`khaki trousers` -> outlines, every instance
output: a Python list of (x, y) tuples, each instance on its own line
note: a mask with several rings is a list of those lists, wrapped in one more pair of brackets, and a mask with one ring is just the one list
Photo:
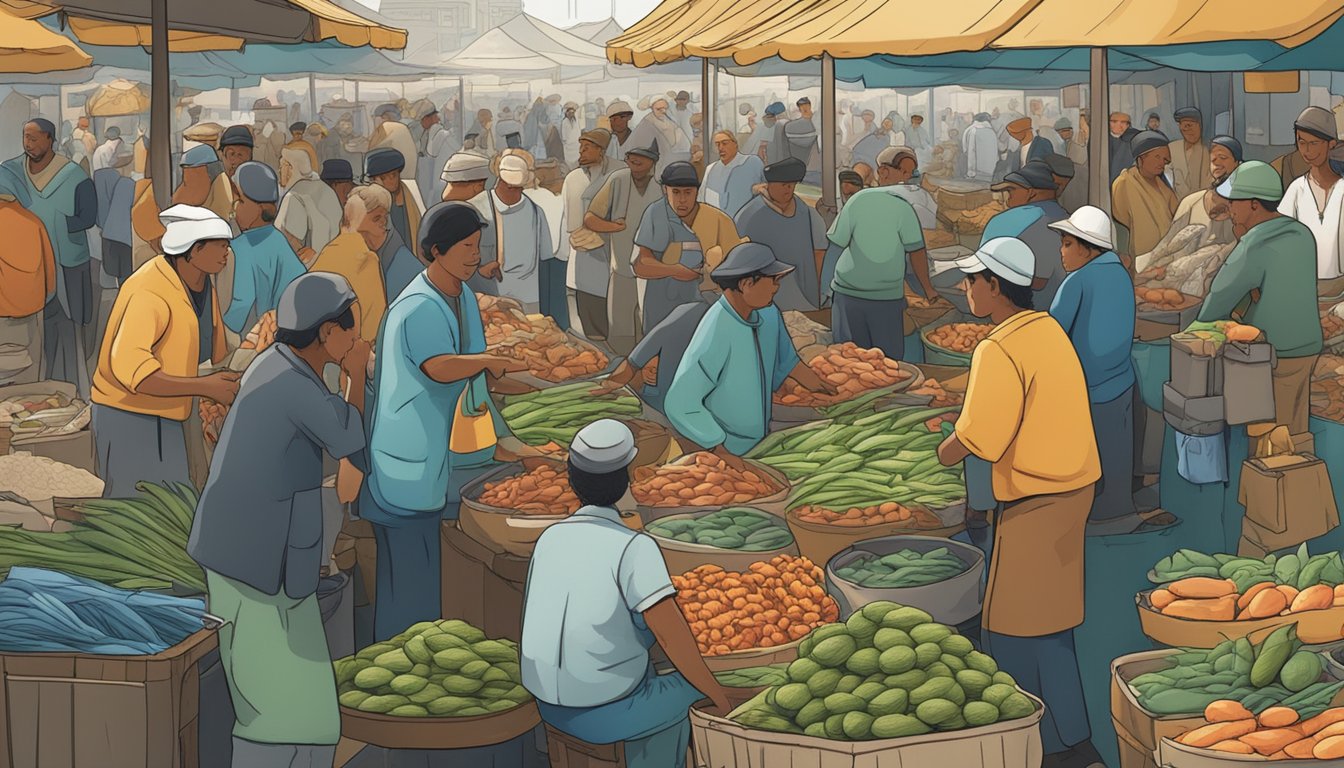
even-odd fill
[(1312, 372), (1320, 355), (1313, 355), (1308, 357), (1286, 358), (1279, 359), (1273, 371), (1273, 386), (1277, 424), (1288, 426), (1291, 434), (1301, 434), (1309, 431), (1310, 402), (1310, 387)]

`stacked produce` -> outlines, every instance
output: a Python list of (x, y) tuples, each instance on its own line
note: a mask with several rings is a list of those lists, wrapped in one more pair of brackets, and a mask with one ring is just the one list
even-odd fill
[(785, 474), (795, 485), (789, 500), (790, 509), (808, 506), (823, 510), (860, 510), (860, 517), (876, 517), (863, 510), (876, 506), (884, 518), (904, 508), (913, 511), (947, 507), (965, 498), (961, 466), (945, 467), (939, 462), (935, 451), (942, 440), (941, 423), (956, 419), (955, 408), (905, 408), (865, 413), (862, 409), (842, 413), (833, 411), (830, 423), (810, 424), (769, 435), (749, 455)]
[(863, 587), (874, 588), (907, 588), (923, 586), (943, 581), (965, 572), (967, 565), (943, 546), (924, 553), (907, 549), (883, 556), (865, 552), (835, 569), (836, 576)]
[(1324, 353), (1318, 361), (1314, 370), (1311, 388), (1311, 404), (1312, 414), (1336, 422), (1344, 422), (1344, 357)]
[(518, 475), (485, 484), (479, 501), (488, 505), (529, 515), (570, 515), (582, 506), (569, 483), (568, 474), (556, 465), (541, 464)]
[(1344, 604), (1344, 565), (1338, 552), (1310, 557), (1304, 543), (1297, 552), (1279, 557), (1272, 554), (1263, 559), (1239, 557), (1225, 554), (1210, 555), (1184, 548), (1156, 564), (1149, 580), (1163, 586), (1147, 595), (1153, 609), (1165, 615), (1188, 619), (1218, 621), (1251, 620), (1325, 609)]
[(997, 201), (992, 201), (978, 207), (965, 210), (949, 210), (942, 213), (953, 228), (954, 232), (969, 234), (984, 232), (985, 227), (994, 216), (1006, 210), (1006, 205)]
[(1209, 322), (1195, 322), (1190, 324), (1183, 333), (1212, 343), (1211, 354), (1217, 352), (1226, 342), (1253, 342), (1258, 340), (1263, 333), (1254, 326), (1242, 324), (1228, 320)]
[(146, 655), (159, 653), (181, 642), (202, 627), (204, 602), (200, 600), (118, 590), (94, 581), (44, 569), (15, 567), (0, 586), (0, 652), (69, 652), (114, 655)]
[(935, 379), (930, 378), (921, 383), (919, 387), (908, 390), (908, 394), (915, 395), (927, 395), (933, 397), (928, 406), (935, 408), (960, 405), (964, 402), (964, 393), (947, 391), (942, 384)]
[(650, 523), (645, 529), (649, 534), (686, 543), (699, 544), (724, 549), (748, 552), (769, 551), (785, 547), (793, 543), (793, 536), (779, 519), (750, 508), (726, 508), (701, 517), (687, 518), (667, 518)]
[(806, 505), (796, 508), (794, 512), (798, 519), (810, 523), (834, 525), (844, 527), (864, 527), (883, 524), (904, 523), (912, 520), (913, 514), (908, 508), (894, 502), (885, 502), (879, 505), (860, 508), (854, 507), (840, 511), (810, 505)]
[(1327, 340), (1333, 339), (1344, 333), (1344, 318), (1338, 313), (1339, 305), (1331, 305), (1323, 304), (1319, 306), (1323, 338)]
[(59, 571), (128, 590), (181, 588), (197, 594), (206, 592), (204, 573), (185, 551), (198, 499), (195, 489), (181, 483), (168, 487), (142, 482), (136, 485), (142, 495), (135, 499), (92, 499), (75, 508), (85, 519), (67, 532), (32, 532), (0, 526), (0, 575), (14, 567), (29, 566)]
[(911, 378), (911, 374), (901, 368), (897, 361), (887, 359), (880, 349), (864, 349), (850, 342), (831, 346), (806, 363), (818, 376), (836, 386), (839, 392), (835, 395), (812, 392), (790, 378), (774, 395), (774, 402), (781, 405), (824, 405), (849, 399), (866, 391), (892, 386)]
[(824, 576), (821, 569), (806, 558), (780, 555), (767, 562), (753, 563), (746, 572), (731, 572), (715, 565), (705, 565), (673, 578), (678, 604), (696, 637), (702, 656), (717, 656), (737, 651), (781, 646), (800, 639), (815, 627), (838, 618), (839, 606), (823, 589)]
[(1137, 287), (1135, 291), (1136, 299), (1139, 306), (1151, 309), (1164, 310), (1173, 310), (1186, 308), (1198, 302), (1198, 297), (1184, 295), (1179, 291), (1171, 289)]
[(1234, 701), (1219, 701), (1210, 704), (1204, 713), (1206, 725), (1191, 730), (1177, 737), (1176, 741), (1187, 746), (1221, 753), (1251, 756), (1258, 755), (1273, 760), (1339, 760), (1344, 758), (1344, 708), (1333, 708), (1302, 720), (1303, 714), (1288, 706), (1267, 709), (1256, 716)]
[(259, 319), (257, 323), (248, 333), (239, 346), (243, 349), (255, 349), (259, 353), (270, 347), (274, 342), (276, 332), (278, 328), (275, 311), (271, 310), (264, 313)]
[(522, 687), (517, 644), (507, 639), (487, 639), (483, 631), (459, 620), (417, 623), (403, 633), (333, 663), (341, 706), (364, 712), (411, 718), (440, 717), (473, 717), (506, 711), (531, 701), (531, 695)]
[(27, 452), (20, 451), (10, 454), (0, 454), (0, 491), (10, 491), (29, 501), (49, 499), (55, 496), (74, 497), (96, 497), (102, 494), (104, 487), (103, 481), (85, 470), (42, 456), (35, 456)]
[(899, 738), (979, 727), (1032, 715), (1037, 707), (991, 657), (974, 649), (972, 642), (951, 628), (934, 622), (925, 611), (884, 601), (869, 604), (842, 623), (829, 624), (812, 631), (801, 644), (799, 659), (788, 666), (789, 683), (772, 687), (728, 716), (748, 728), (851, 741)]
[(554, 443), (560, 446), (569, 446), (578, 431), (594, 421), (604, 418), (622, 420), (639, 418), (643, 412), (640, 400), (627, 390), (622, 389), (609, 393), (596, 393), (593, 385), (586, 383), (572, 383), (525, 394), (506, 396), (500, 412), (514, 436), (526, 443), (534, 446)]
[(1320, 655), (1303, 649), (1296, 635), (1296, 624), (1290, 624), (1276, 630), (1257, 646), (1245, 637), (1224, 641), (1210, 650), (1184, 649), (1170, 657), (1172, 667), (1134, 677), (1128, 684), (1142, 708), (1159, 715), (1175, 715), (1195, 713), (1220, 700), (1230, 700), (1257, 714), (1273, 707), (1292, 707), (1300, 714), (1311, 716), (1324, 710), (1344, 685), (1333, 681), (1320, 681), (1324, 665)]
[(88, 404), (77, 398), (69, 398), (59, 392), (44, 396), (35, 394), (15, 395), (0, 401), (0, 427), (9, 427), (14, 442), (40, 437), (72, 434), (88, 426), (90, 421), (90, 412)]
[(560, 329), (553, 319), (539, 314), (525, 314), (519, 304), (509, 299), (481, 296), (480, 306), (485, 327), (487, 346), (493, 352), (506, 355), (525, 362), (530, 373), (546, 381), (559, 382), (600, 372), (609, 362), (605, 355), (593, 348), (580, 345), (576, 340)]
[(940, 229), (923, 229), (924, 242), (926, 249), (932, 250), (957, 244), (957, 240), (955, 236), (952, 232)]
[(994, 326), (986, 323), (975, 323), (957, 322), (943, 325), (931, 331), (927, 335), (928, 342), (940, 348), (966, 354), (973, 352), (975, 346), (992, 332)]
[(715, 676), (720, 684), (729, 688), (752, 688), (787, 684), (789, 680), (787, 672), (789, 664), (780, 664), (745, 668), (716, 672)]
[(225, 421), (230, 407), (206, 398), (198, 398), (198, 412), (202, 423), (203, 435), (208, 444), (212, 445), (218, 442)]
[(825, 326), (811, 319), (802, 313), (794, 310), (782, 311), (785, 327), (796, 349), (802, 350), (807, 347), (818, 345), (831, 345), (833, 337), (832, 331)]
[(723, 458), (708, 452), (697, 452), (682, 457), (671, 463), (658, 467), (643, 467), (635, 470), (631, 493), (639, 504), (651, 507), (667, 507), (742, 504), (766, 497), (780, 490), (769, 477), (750, 469), (741, 469), (730, 466)]

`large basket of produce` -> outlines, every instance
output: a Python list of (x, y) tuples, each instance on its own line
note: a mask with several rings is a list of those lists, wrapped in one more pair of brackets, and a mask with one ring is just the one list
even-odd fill
[(892, 536), (860, 542), (846, 549), (830, 560), (826, 566), (827, 586), (846, 616), (864, 605), (884, 600), (923, 609), (941, 623), (958, 625), (980, 614), (983, 595), (981, 581), (985, 565), (983, 553), (975, 547), (948, 539), (919, 536)]
[(717, 566), (705, 565), (672, 578), (678, 593), (676, 600), (696, 639), (701, 653), (710, 669), (718, 671), (794, 661), (801, 639), (815, 627), (838, 619), (838, 605), (825, 592), (823, 571), (806, 558), (781, 555), (767, 561), (754, 563), (742, 572), (729, 571)]
[(1234, 701), (1222, 701), (1210, 706), (1199, 720), (1181, 734), (1160, 739), (1157, 754), (1161, 765), (1171, 768), (1224, 768), (1271, 761), (1277, 766), (1308, 766), (1337, 765), (1344, 761), (1344, 708), (1330, 708), (1313, 715), (1310, 710), (1301, 711), (1289, 706), (1272, 707), (1257, 714)]
[(969, 366), (975, 346), (992, 332), (994, 325), (984, 322), (950, 322), (938, 326), (926, 328), (920, 332), (926, 361), (932, 364)]
[(1296, 553), (1259, 559), (1181, 550), (1159, 562), (1148, 576), (1159, 588), (1139, 593), (1136, 598), (1142, 630), (1149, 638), (1168, 646), (1214, 647), (1227, 638), (1248, 637), (1258, 641), (1287, 624), (1297, 624), (1297, 635), (1306, 643), (1314, 645), (1338, 642), (1344, 634), (1344, 566), (1338, 552), (1309, 557), (1305, 544)]
[(104, 489), (104, 482), (91, 472), (44, 456), (36, 456), (26, 451), (16, 451), (8, 454), (0, 454), (0, 492), (10, 492), (20, 497), (48, 516), (54, 516), (54, 499), (58, 497), (93, 498), (100, 497)]
[(811, 392), (790, 379), (774, 394), (771, 418), (773, 424), (787, 425), (815, 421), (822, 418), (819, 408), (850, 400), (867, 392), (881, 389), (896, 393), (923, 382), (923, 373), (914, 365), (887, 359), (879, 349), (863, 349), (850, 342), (827, 347), (808, 360), (807, 364), (818, 376), (836, 386), (839, 391), (834, 395)]
[(763, 465), (748, 461), (743, 468), (733, 467), (721, 458), (709, 452), (696, 452), (681, 457), (670, 463), (655, 467), (640, 467), (633, 471), (631, 493), (638, 505), (639, 514), (646, 524), (665, 516), (733, 505), (746, 505), (781, 516), (789, 492), (789, 483), (782, 473)]
[(1333, 354), (1322, 354), (1317, 362), (1313, 374), (1310, 399), (1312, 415), (1335, 422), (1344, 422), (1344, 357)]
[(42, 438), (69, 435), (87, 428), (90, 422), (90, 407), (85, 401), (73, 396), (73, 389), (61, 386), (59, 382), (51, 382), (0, 388), (0, 427), (8, 428), (11, 434), (11, 444), (17, 448), (26, 442)]
[(812, 631), (799, 647), (799, 659), (788, 666), (789, 683), (772, 686), (722, 719), (693, 709), (692, 718), (697, 765), (718, 767), (792, 765), (901, 767), (934, 765), (1027, 768), (1041, 765), (1042, 751), (1038, 726), (1044, 709), (1040, 701), (1018, 689), (1013, 678), (1000, 670), (992, 657), (974, 650), (972, 642), (918, 609), (879, 601), (865, 606), (844, 623), (829, 624)]
[(1327, 351), (1334, 352), (1344, 347), (1344, 304), (1321, 304), (1319, 306), (1324, 344)]
[(729, 570), (745, 571), (754, 563), (781, 555), (798, 555), (798, 550), (793, 537), (784, 521), (777, 516), (747, 507), (731, 507), (719, 510), (704, 510), (699, 512), (662, 517), (648, 524), (644, 530), (658, 542), (669, 572), (686, 572), (703, 565), (716, 565)]
[(481, 296), (480, 308), (486, 332), (487, 347), (493, 352), (510, 356), (526, 362), (527, 374), (516, 374), (519, 379), (541, 386), (577, 379), (590, 378), (606, 369), (611, 362), (606, 355), (585, 340), (561, 330), (553, 319), (539, 314), (527, 314), (517, 302), (507, 298)]
[(341, 712), (342, 735), (348, 739), (392, 749), (454, 749), (486, 746), (506, 742), (534, 728), (540, 721), (534, 700), (521, 684), (517, 645), (508, 639), (488, 640), (482, 631), (458, 619), (418, 623), (403, 633), (334, 662)]

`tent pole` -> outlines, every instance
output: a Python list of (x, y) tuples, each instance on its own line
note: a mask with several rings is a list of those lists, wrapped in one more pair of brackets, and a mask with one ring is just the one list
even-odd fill
[(1091, 53), (1089, 88), (1089, 125), (1088, 156), (1090, 165), (1088, 199), (1090, 204), (1108, 211), (1110, 207), (1109, 138), (1109, 87), (1108, 52), (1106, 48), (1092, 48)]
[(713, 65), (708, 57), (702, 59), (701, 85), (702, 107), (702, 144), (703, 156), (706, 161), (713, 156), (713, 143), (712, 139), (714, 131), (714, 95), (712, 91), (712, 83)]
[(151, 107), (150, 156), (148, 160), (152, 175), (155, 200), (161, 210), (169, 207), (174, 183), (171, 164), (171, 135), (173, 131), (170, 99), (168, 22), (167, 18), (168, 0), (151, 0)]
[(310, 115), (310, 119), (313, 123), (318, 121), (318, 101), (316, 87), (316, 79), (314, 73), (310, 73), (308, 77)]
[(821, 63), (821, 120), (822, 192), (818, 211), (829, 224), (838, 212), (836, 192), (837, 156), (836, 124), (836, 101), (835, 60), (830, 54), (824, 54)]
[(465, 119), (467, 107), (465, 85), (465, 81), (463, 76), (459, 76), (459, 88), (458, 107), (457, 111), (459, 131), (459, 139), (464, 145), (465, 141), (466, 124)]

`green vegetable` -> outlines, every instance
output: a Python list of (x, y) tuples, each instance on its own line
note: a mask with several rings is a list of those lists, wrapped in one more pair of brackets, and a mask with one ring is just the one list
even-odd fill
[(780, 519), (750, 508), (726, 508), (699, 517), (677, 516), (661, 519), (648, 525), (645, 532), (658, 537), (724, 549), (753, 552), (763, 552), (781, 549), (792, 545), (794, 541), (792, 534)]
[(1284, 687), (1295, 693), (1302, 691), (1318, 680), (1323, 669), (1323, 661), (1318, 654), (1307, 651), (1296, 651), (1283, 666), (1279, 674), (1280, 680)]
[(948, 579), (965, 571), (966, 564), (948, 551), (944, 546), (926, 553), (920, 553), (913, 550), (903, 550), (881, 557), (872, 553), (863, 553), (834, 570), (838, 577), (870, 588), (908, 588), (927, 585)]
[(515, 437), (531, 445), (541, 445), (551, 441), (567, 446), (580, 429), (598, 419), (609, 418), (620, 420), (637, 419), (642, 415), (642, 407), (638, 398), (626, 388), (605, 394), (593, 394), (594, 386), (588, 382), (578, 382), (544, 389), (526, 394), (506, 396), (500, 414)]
[(1264, 687), (1278, 677), (1284, 665), (1297, 649), (1296, 624), (1290, 624), (1275, 630), (1264, 642), (1251, 669), (1249, 680), (1253, 687)]

